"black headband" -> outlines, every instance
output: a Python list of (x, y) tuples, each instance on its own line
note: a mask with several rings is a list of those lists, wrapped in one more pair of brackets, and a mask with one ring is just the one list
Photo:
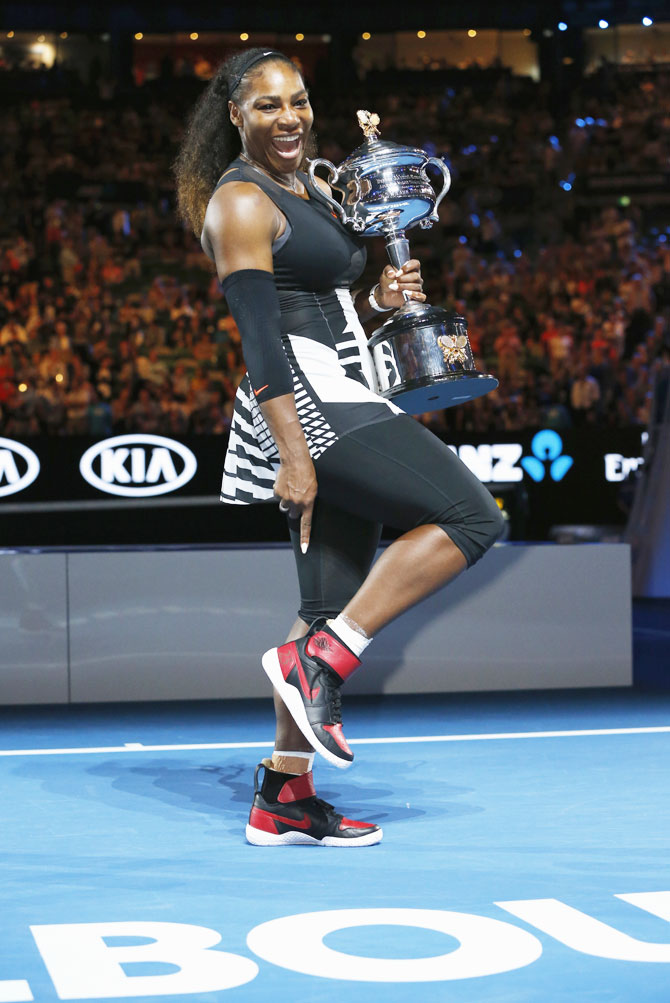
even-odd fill
[(268, 50), (254, 55), (250, 55), (244, 63), (242, 69), (239, 71), (237, 76), (229, 87), (228, 92), (230, 98), (239, 85), (243, 77), (252, 66), (264, 59), (271, 56), (278, 56), (284, 58), (282, 53), (275, 50)]

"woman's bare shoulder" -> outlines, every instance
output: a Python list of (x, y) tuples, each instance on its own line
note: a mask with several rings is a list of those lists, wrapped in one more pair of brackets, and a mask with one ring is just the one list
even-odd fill
[(314, 175), (314, 180), (316, 184), (324, 193), (328, 195), (332, 195), (332, 191), (329, 183), (315, 174)]
[(231, 181), (216, 190), (211, 198), (206, 211), (201, 238), (201, 244), (207, 256), (214, 260), (215, 256), (213, 249), (225, 239), (235, 240), (238, 234), (253, 232), (262, 237), (267, 233), (271, 235), (277, 227), (277, 215), (275, 205), (264, 192), (254, 183), (245, 181)]

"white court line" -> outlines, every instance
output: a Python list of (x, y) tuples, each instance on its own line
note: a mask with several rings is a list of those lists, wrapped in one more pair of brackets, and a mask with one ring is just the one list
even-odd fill
[[(371, 745), (376, 744), (406, 744), (547, 738), (640, 734), (670, 733), (670, 726), (644, 727), (501, 733), (464, 734), (433, 736), (382, 737), (350, 739), (349, 744)], [(186, 744), (145, 745), (136, 742), (128, 743), (120, 746), (49, 749), (32, 749), (0, 750), (0, 757), (39, 755), (66, 755), (112, 753), (136, 753), (141, 752), (268, 748), (274, 744), (270, 739), (263, 741)]]

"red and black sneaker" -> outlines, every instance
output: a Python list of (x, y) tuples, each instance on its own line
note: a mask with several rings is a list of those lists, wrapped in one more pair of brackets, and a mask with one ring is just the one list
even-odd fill
[(332, 764), (342, 768), (350, 766), (354, 757), (342, 731), (341, 702), (340, 687), (360, 664), (359, 659), (327, 628), (325, 618), (314, 622), (306, 636), (265, 652), (262, 659), (263, 668), (304, 736), (320, 754)]
[[(297, 776), (276, 771), (261, 763), (256, 768), (254, 780), (254, 800), (246, 830), (246, 838), (252, 845), (269, 846), (294, 844), (349, 847), (373, 845), (381, 841), (383, 836), (381, 828), (375, 824), (350, 820), (337, 813), (331, 805), (316, 796), (312, 772)], [(262, 766), (265, 770), (262, 787), (258, 788), (258, 773)]]

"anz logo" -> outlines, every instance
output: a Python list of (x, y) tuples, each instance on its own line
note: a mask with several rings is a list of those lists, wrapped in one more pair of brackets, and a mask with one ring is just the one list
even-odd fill
[(144, 497), (160, 495), (176, 491), (191, 480), (197, 469), (197, 461), (192, 451), (179, 442), (165, 437), (148, 434), (130, 434), (113, 437), (99, 442), (84, 452), (79, 465), (81, 475), (92, 487), (109, 494), (130, 497)]
[(531, 444), (532, 456), (521, 458), (521, 465), (526, 473), (536, 482), (541, 482), (545, 477), (548, 462), (549, 464), (549, 475), (553, 481), (558, 482), (562, 480), (573, 465), (574, 459), (567, 455), (562, 455), (563, 443), (559, 434), (552, 430), (544, 430), (537, 433), (533, 438)]
[(13, 440), (0, 437), (0, 498), (22, 491), (35, 481), (40, 471), (40, 462), (36, 454), (28, 447)]
[(483, 483), (522, 482), (524, 470), (536, 483), (544, 480), (548, 462), (550, 478), (555, 482), (561, 481), (573, 465), (573, 458), (562, 454), (563, 443), (561, 438), (554, 430), (542, 430), (533, 437), (531, 444), (532, 457), (523, 457), (523, 446), (519, 443), (448, 446)]

